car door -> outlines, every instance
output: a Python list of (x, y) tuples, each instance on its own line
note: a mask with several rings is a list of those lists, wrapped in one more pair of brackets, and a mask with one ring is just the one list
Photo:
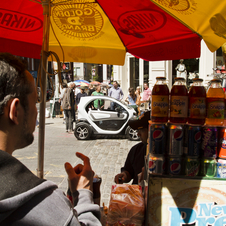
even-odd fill
[(96, 99), (89, 104), (88, 114), (90, 118), (100, 129), (110, 131), (117, 131), (121, 129), (126, 123), (128, 119), (129, 115), (126, 109), (121, 105), (115, 101), (101, 98), (99, 95)]

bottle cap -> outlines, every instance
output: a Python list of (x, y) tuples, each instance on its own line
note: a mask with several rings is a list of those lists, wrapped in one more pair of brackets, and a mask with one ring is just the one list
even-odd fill
[(211, 82), (221, 82), (221, 80), (219, 79), (212, 79)]
[(175, 80), (181, 80), (185, 81), (185, 78), (181, 77), (176, 77)]
[(199, 78), (195, 78), (191, 80), (194, 82), (203, 82), (203, 79)]
[(166, 80), (166, 77), (156, 77), (156, 81), (157, 79), (160, 80)]

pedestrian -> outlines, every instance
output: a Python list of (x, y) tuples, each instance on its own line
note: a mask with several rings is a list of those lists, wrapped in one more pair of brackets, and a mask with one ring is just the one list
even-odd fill
[[(93, 104), (93, 108), (96, 109), (103, 109), (104, 107), (104, 100), (102, 99), (97, 99), (95, 100), (94, 100)], [(101, 91), (101, 86), (99, 85), (96, 86), (96, 92), (95, 90), (92, 94), (92, 96), (104, 96), (104, 95)]]
[(143, 99), (143, 101), (150, 101), (151, 99), (151, 93), (152, 93), (150, 88), (149, 88), (147, 83), (144, 83)]
[(141, 90), (140, 86), (137, 86), (135, 94), (136, 94), (137, 98), (137, 103), (136, 101), (137, 105), (138, 115), (140, 115), (141, 114), (140, 109), (142, 101), (141, 102), (142, 97), (141, 94)]
[(71, 86), (67, 88), (66, 89), (63, 96), (62, 101), (62, 108), (63, 108), (66, 119), (66, 132), (72, 134), (73, 132), (73, 121), (72, 116), (73, 118), (73, 113), (74, 101), (72, 95), (74, 95), (71, 87), (73, 86), (69, 85)]
[(152, 93), (150, 88), (149, 88), (147, 83), (144, 83), (143, 99), (143, 101), (145, 101), (149, 103), (149, 109), (150, 107), (151, 97), (151, 93)]
[(95, 90), (94, 86), (92, 85), (94, 84), (89, 84), (88, 96), (91, 96), (92, 94)]
[(74, 90), (75, 94), (75, 98), (79, 92), (80, 94), (80, 90), (77, 85), (76, 87), (75, 85), (75, 92)]
[[(64, 94), (64, 93), (66, 89), (67, 87), (68, 89), (67, 83), (64, 83), (64, 81), (61, 85), (59, 99), (59, 103), (61, 104), (61, 108), (63, 109), (62, 106), (62, 101)], [(64, 113), (64, 111), (63, 111), (64, 120), (63, 124), (64, 123), (65, 125), (66, 117)]]
[(126, 101), (130, 107), (134, 108), (134, 109), (138, 115), (137, 99), (137, 95), (136, 95), (133, 87), (130, 87), (129, 89), (129, 93), (126, 99)]
[(42, 179), (36, 176), (16, 158), (11, 155), (15, 150), (24, 148), (32, 143), (34, 139), (33, 133), (35, 129), (37, 113), (36, 103), (37, 99), (37, 94), (33, 77), (26, 69), (22, 62), (16, 57), (7, 53), (0, 53), (0, 150), (0, 205), (1, 209), (0, 214), (0, 225), (18, 225), (25, 226), (32, 225), (61, 226), (59, 225), (71, 226), (88, 225), (101, 226), (100, 220), (100, 210), (98, 205), (93, 204), (92, 192), (93, 172), (89, 162), (89, 158), (80, 153), (76, 153), (77, 157), (81, 158), (84, 163), (78, 165), (73, 168), (70, 163), (65, 163), (65, 169), (67, 173), (71, 191), (74, 200), (73, 207), (64, 193), (53, 182)]
[(121, 101), (123, 99), (124, 95), (122, 90), (119, 86), (118, 82), (116, 81), (113, 82), (113, 87), (110, 88), (108, 95), (109, 96)]
[[(116, 81), (113, 82), (113, 87), (111, 87), (109, 91), (108, 96), (112, 97), (120, 101), (123, 99), (124, 95), (122, 90), (119, 86), (118, 82)], [(111, 102), (111, 110), (115, 110), (116, 107), (115, 102)]]
[(115, 177), (115, 183), (120, 184), (124, 183), (128, 183), (133, 179), (132, 185), (133, 184), (138, 184), (138, 174), (140, 174), (145, 164), (145, 162), (144, 158), (146, 154), (147, 144), (148, 135), (148, 131), (150, 116), (150, 111), (147, 111), (140, 116), (139, 119), (135, 120), (130, 120), (129, 122), (129, 126), (133, 129), (138, 131), (138, 136), (140, 137), (141, 141), (141, 142), (133, 146), (130, 150), (128, 154), (125, 162), (124, 167), (121, 168), (121, 173), (117, 174)]
[(80, 101), (81, 97), (87, 96), (87, 93), (85, 92), (85, 88), (86, 87), (82, 86), (79, 88), (81, 89), (80, 94), (79, 92), (76, 96), (76, 104), (78, 105)]
[(72, 82), (69, 87), (70, 87), (70, 95), (72, 110), (71, 108), (72, 112), (72, 131), (73, 129), (73, 122), (77, 121), (76, 120), (75, 111), (77, 110), (77, 106), (75, 106), (75, 93), (76, 85)]

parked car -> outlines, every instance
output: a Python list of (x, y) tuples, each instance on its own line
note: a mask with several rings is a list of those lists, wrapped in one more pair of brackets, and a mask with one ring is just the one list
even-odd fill
[(85, 96), (87, 97), (82, 97), (78, 106), (78, 115), (74, 132), (75, 137), (80, 140), (84, 140), (88, 139), (93, 135), (126, 135), (127, 138), (134, 141), (139, 140), (137, 133), (137, 131), (128, 126), (128, 121), (131, 119), (136, 119), (137, 117), (136, 113), (134, 109), (113, 98), (106, 96)]

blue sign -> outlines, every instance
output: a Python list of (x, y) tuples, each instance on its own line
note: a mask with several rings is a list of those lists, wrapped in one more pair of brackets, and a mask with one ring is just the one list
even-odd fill
[(198, 226), (205, 226), (209, 225), (214, 226), (222, 226), (226, 224), (226, 205), (215, 205), (215, 203), (199, 203), (198, 205), (198, 209), (184, 208), (173, 207), (169, 207), (169, 211), (171, 212), (170, 217), (170, 226), (181, 226), (185, 224), (194, 224)]

